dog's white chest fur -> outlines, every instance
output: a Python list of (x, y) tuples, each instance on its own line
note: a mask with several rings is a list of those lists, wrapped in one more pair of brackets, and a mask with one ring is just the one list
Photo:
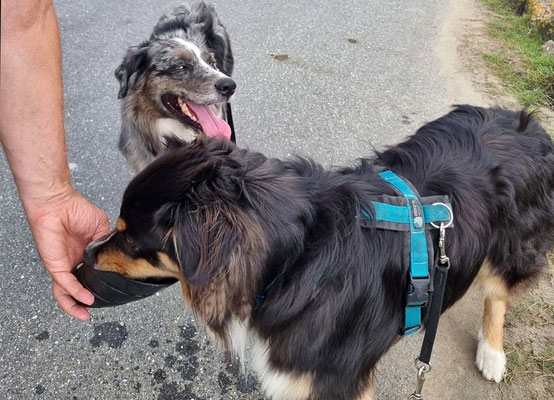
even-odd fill
[(194, 131), (184, 125), (179, 121), (175, 119), (171, 118), (161, 118), (156, 120), (155, 128), (160, 138), (167, 135), (173, 135), (185, 141), (189, 142), (195, 139), (196, 135)]
[(311, 377), (307, 374), (295, 376), (291, 374), (278, 371), (270, 365), (269, 358), (269, 348), (267, 343), (249, 330), (247, 322), (233, 319), (228, 328), (228, 337), (233, 353), (240, 358), (244, 368), (244, 362), (247, 351), (248, 344), (252, 345), (248, 352), (249, 364), (256, 374), (260, 382), (261, 387), (266, 396), (270, 399), (275, 400), (304, 400), (309, 397), (311, 390)]

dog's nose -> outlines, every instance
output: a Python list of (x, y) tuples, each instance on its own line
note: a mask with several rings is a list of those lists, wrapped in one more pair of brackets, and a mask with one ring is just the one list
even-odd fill
[(219, 80), (215, 83), (215, 87), (218, 92), (223, 95), (229, 97), (234, 93), (236, 86), (236, 85), (235, 81), (230, 78), (226, 77)]

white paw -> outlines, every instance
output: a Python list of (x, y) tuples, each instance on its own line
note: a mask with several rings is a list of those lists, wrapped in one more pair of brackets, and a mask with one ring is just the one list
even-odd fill
[(476, 356), (476, 365), (486, 379), (493, 380), (498, 383), (502, 378), (505, 371), (506, 357), (504, 353), (490, 347), (487, 341), (483, 337), (481, 328), (478, 335), (479, 341)]

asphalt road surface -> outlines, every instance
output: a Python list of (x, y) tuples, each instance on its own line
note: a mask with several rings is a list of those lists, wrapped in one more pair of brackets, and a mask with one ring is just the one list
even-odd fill
[[(448, 3), (440, 0), (383, 1), (353, 0), (347, 2), (302, 0), (283, 2), (262, 0), (218, 1), (215, 5), (231, 36), (235, 58), (235, 79), (238, 85), (233, 105), (238, 144), (278, 157), (300, 154), (310, 156), (328, 166), (346, 164), (358, 157), (372, 155), (372, 149), (399, 141), (422, 124), (443, 114), (447, 109), (446, 85), (433, 50), (437, 43), (441, 19), (447, 13)], [(51, 294), (50, 277), (40, 263), (3, 153), (0, 163), (0, 399), (261, 399), (254, 377), (229, 366), (195, 323), (176, 286), (144, 301), (117, 308), (92, 311), (92, 319), (84, 323), (68, 318), (55, 303)], [(66, 126), (69, 158), (75, 187), (109, 214), (113, 225), (124, 188), (132, 175), (117, 148), (119, 125), (118, 85), (113, 73), (128, 47), (147, 38), (160, 15), (178, 4), (174, 1), (82, 1), (56, 0), (56, 8), (62, 36)], [(419, 351), (420, 336), (414, 335), (396, 348), (379, 367), (377, 395), (381, 399), (403, 399), (414, 385), (412, 360)], [(269, 54), (288, 54), (288, 60), (278, 61)]]

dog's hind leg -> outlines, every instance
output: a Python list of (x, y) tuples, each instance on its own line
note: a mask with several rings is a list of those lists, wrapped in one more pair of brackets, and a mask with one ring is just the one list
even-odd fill
[(506, 358), (503, 349), (503, 329), (508, 303), (506, 300), (487, 297), (485, 300), (483, 319), (483, 325), (479, 332), (479, 340), (476, 357), (476, 362), (477, 366), (486, 379), (500, 382), (505, 370)]
[(476, 363), (478, 368), (486, 379), (500, 382), (505, 370), (506, 359), (503, 347), (503, 333), (505, 318), (509, 302), (508, 289), (504, 279), (495, 274), (490, 263), (486, 260), (478, 274), (478, 280), (484, 289), (485, 297), (482, 327), (479, 332), (478, 338), (479, 340), (476, 357)]

